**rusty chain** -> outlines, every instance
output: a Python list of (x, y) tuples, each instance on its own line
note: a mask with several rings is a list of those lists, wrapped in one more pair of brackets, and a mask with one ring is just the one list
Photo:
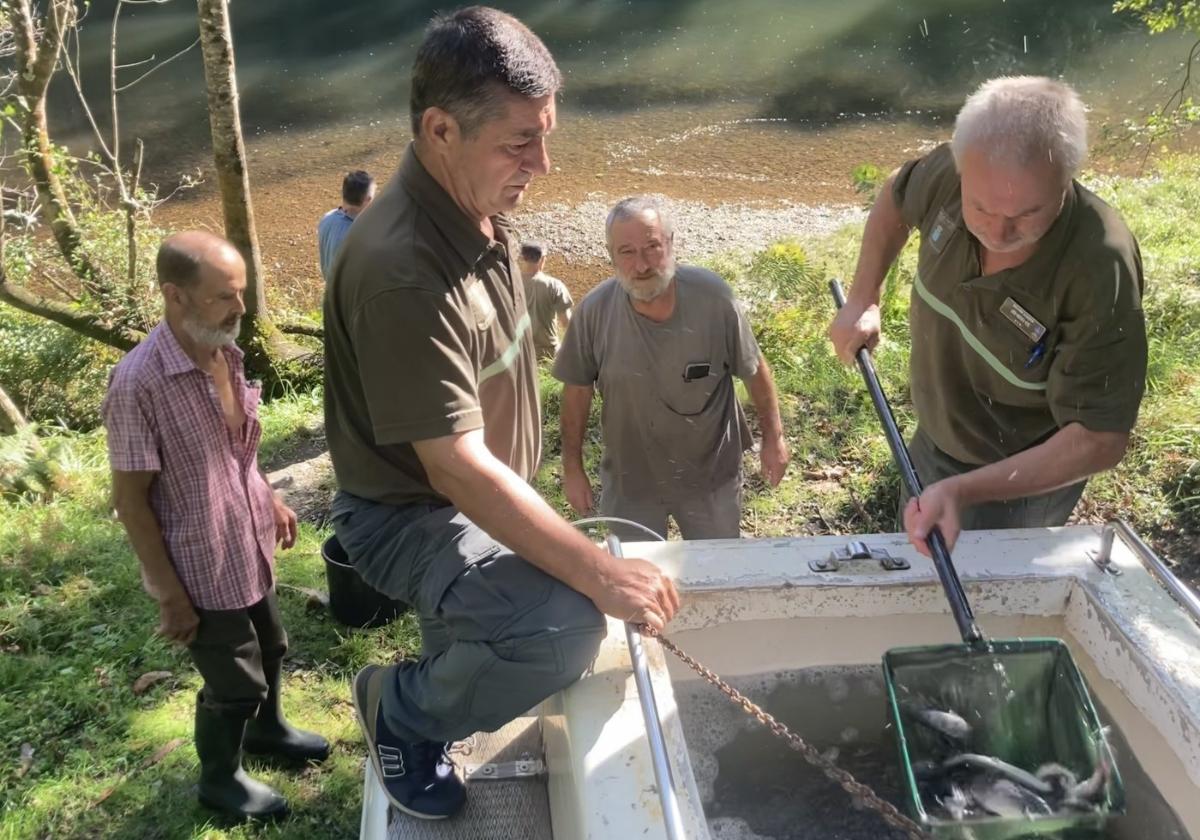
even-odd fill
[(928, 840), (931, 836), (916, 822), (902, 813), (896, 806), (880, 797), (868, 786), (858, 781), (848, 772), (838, 767), (833, 761), (822, 756), (819, 751), (708, 668), (687, 654), (670, 640), (648, 625), (642, 624), (637, 627), (643, 635), (657, 639), (660, 644), (779, 738), (783, 740), (807, 762), (821, 770), (823, 774), (853, 797), (878, 814), (888, 825), (905, 833), (909, 840)]

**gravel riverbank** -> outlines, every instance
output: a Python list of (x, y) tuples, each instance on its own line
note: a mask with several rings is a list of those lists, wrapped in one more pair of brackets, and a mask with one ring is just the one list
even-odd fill
[[(802, 239), (827, 235), (849, 224), (862, 223), (867, 211), (860, 206), (844, 204), (811, 205), (798, 203), (764, 206), (742, 203), (724, 203), (713, 205), (666, 198), (665, 202), (673, 215), (676, 234), (676, 255), (681, 262), (694, 261), (725, 253), (753, 253), (780, 239), (795, 237)], [(604, 236), (604, 222), (611, 205), (607, 202), (588, 199), (575, 204), (556, 203), (517, 213), (514, 219), (523, 238), (543, 240), (551, 252), (550, 269), (563, 278), (576, 298), (610, 272)]]
[[(677, 256), (694, 259), (732, 251), (756, 251), (777, 240), (788, 237), (806, 238), (827, 235), (848, 224), (863, 222), (867, 212), (861, 207), (836, 204), (815, 206), (797, 203), (771, 207), (757, 207), (746, 204), (721, 204), (716, 206), (664, 199), (674, 218)], [(515, 220), (523, 237), (541, 239), (566, 262), (583, 264), (607, 261), (603, 224), (610, 205), (597, 201), (588, 200), (574, 205), (556, 204), (517, 214)]]

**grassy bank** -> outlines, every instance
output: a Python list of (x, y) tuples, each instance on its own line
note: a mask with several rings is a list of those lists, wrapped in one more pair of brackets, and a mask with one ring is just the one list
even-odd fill
[[(0, 837), (351, 837), (357, 833), (363, 751), (348, 701), (348, 679), (362, 663), (391, 660), (413, 650), (417, 638), (411, 618), (371, 632), (348, 632), (309, 605), (303, 589), (324, 587), (319, 544), (324, 532), (306, 523), (296, 548), (280, 556), (281, 605), (291, 638), (285, 704), (296, 721), (329, 735), (335, 750), (327, 765), (298, 773), (256, 768), (294, 802), (294, 816), (275, 827), (221, 827), (194, 800), (195, 753), (190, 741), (192, 703), (199, 682), (185, 655), (152, 636), (157, 611), (141, 591), (135, 563), (107, 504), (107, 473), (101, 432), (62, 432), (46, 439), (39, 455), (20, 437), (0, 440), (0, 642)], [(744, 527), (753, 536), (893, 530), (897, 478), (857, 373), (837, 364), (823, 336), (831, 307), (825, 285), (828, 276), (848, 277), (858, 244), (855, 230), (819, 242), (781, 243), (745, 261), (723, 259), (714, 264), (745, 298), (780, 387), (795, 465), (779, 489), (764, 488), (752, 455)], [(1167, 162), (1154, 178), (1095, 185), (1124, 215), (1141, 240), (1148, 276), (1146, 311), (1152, 333), (1149, 388), (1131, 452), (1119, 469), (1092, 482), (1079, 514), (1090, 521), (1120, 513), (1178, 561), (1195, 562), (1200, 521), (1200, 293), (1200, 218), (1200, 158)], [(56, 328), (31, 323), (0, 308), (0, 382), (41, 365), (27, 390), (16, 389), (48, 426), (61, 416), (82, 428), (93, 422), (106, 359), (83, 363), (62, 348)], [(885, 338), (877, 363), (903, 426), (908, 427), (906, 311), (914, 257), (910, 247), (891, 281), (885, 305)], [(286, 459), (320, 415), (320, 395), (306, 392), (264, 407), (264, 459)], [(546, 457), (537, 485), (559, 508), (558, 388), (544, 376)], [(172, 675), (138, 696), (132, 690), (139, 675), (164, 670)], [(593, 428), (588, 457), (595, 459), (599, 443)]]

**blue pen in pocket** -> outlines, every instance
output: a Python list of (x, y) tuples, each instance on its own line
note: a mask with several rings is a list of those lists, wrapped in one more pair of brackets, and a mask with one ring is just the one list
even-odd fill
[(1043, 337), (1032, 348), (1029, 356), (1024, 366), (1026, 370), (1034, 367), (1039, 363), (1045, 352), (1045, 341)]

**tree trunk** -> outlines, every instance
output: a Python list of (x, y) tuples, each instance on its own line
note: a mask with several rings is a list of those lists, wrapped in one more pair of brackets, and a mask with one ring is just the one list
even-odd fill
[(52, 0), (44, 14), (43, 31), (39, 44), (31, 0), (18, 0), (12, 7), (18, 75), (18, 102), (24, 150), (23, 158), (38, 192), (44, 221), (50, 228), (61, 253), (74, 272), (91, 294), (97, 294), (101, 288), (97, 271), (82, 247), (82, 236), (57, 173), (56, 158), (49, 139), (46, 115), (46, 94), (63, 46), (64, 35), (75, 23), (75, 8), (73, 0)]
[(247, 288), (245, 298), (248, 320), (267, 318), (263, 269), (251, 202), (248, 171), (240, 118), (233, 46), (228, 14), (227, 0), (197, 0), (202, 51), (216, 173), (221, 193), (226, 236), (244, 256), (247, 269)]
[(9, 435), (26, 426), (27, 422), (22, 413), (0, 385), (0, 435)]
[(246, 367), (251, 376), (262, 379), (267, 393), (273, 393), (280, 381), (276, 360), (282, 355), (288, 355), (285, 341), (268, 317), (265, 293), (265, 279), (251, 201), (248, 170), (241, 126), (233, 44), (228, 12), (228, 0), (197, 0), (201, 48), (205, 74), (215, 168), (221, 194), (226, 237), (241, 253), (246, 263), (247, 285), (245, 296), (246, 313), (239, 342), (246, 354)]

